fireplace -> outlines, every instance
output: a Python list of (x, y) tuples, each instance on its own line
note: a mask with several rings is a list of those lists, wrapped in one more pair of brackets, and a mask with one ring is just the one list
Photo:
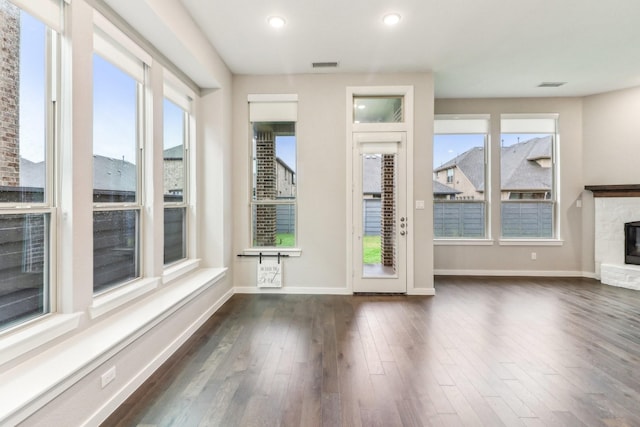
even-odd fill
[(625, 223), (625, 264), (631, 264), (640, 265), (640, 220), (635, 222)]

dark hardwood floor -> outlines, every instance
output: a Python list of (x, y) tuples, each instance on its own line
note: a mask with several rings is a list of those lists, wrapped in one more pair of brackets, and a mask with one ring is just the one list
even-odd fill
[(640, 426), (640, 292), (604, 286), (595, 281), (584, 279), (438, 277), (436, 281), (437, 297), (365, 296), (235, 295), (157, 372), (105, 422), (104, 426), (437, 426)]

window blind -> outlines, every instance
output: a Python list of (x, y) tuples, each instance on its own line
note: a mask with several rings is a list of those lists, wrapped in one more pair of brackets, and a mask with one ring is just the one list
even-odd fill
[(255, 95), (249, 95), (248, 99), (249, 103), (249, 116), (250, 122), (297, 122), (297, 94), (272, 95), (268, 94), (257, 94)]

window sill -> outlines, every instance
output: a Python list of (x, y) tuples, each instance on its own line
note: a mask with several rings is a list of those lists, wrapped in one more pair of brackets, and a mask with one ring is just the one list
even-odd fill
[(178, 279), (184, 275), (196, 269), (200, 266), (200, 259), (188, 259), (179, 262), (166, 268), (163, 273), (162, 280), (162, 284), (165, 285), (170, 283)]
[(434, 246), (494, 246), (494, 240), (490, 239), (443, 239), (434, 239)]
[(53, 314), (41, 319), (35, 321), (29, 325), (25, 325), (14, 332), (9, 334), (5, 337), (0, 338), (0, 365), (1, 365), (61, 336), (75, 329), (79, 326), (80, 320), (82, 313), (74, 313), (72, 314)]
[(267, 247), (265, 248), (254, 248), (244, 249), (242, 253), (244, 255), (257, 256), (261, 253), (264, 255), (275, 256), (279, 253), (282, 255), (286, 255), (290, 257), (301, 257), (302, 248), (279, 248)]
[(91, 319), (97, 318), (159, 287), (161, 278), (148, 278), (141, 279), (108, 292), (103, 295), (95, 297), (92, 306), (88, 309)]
[[(220, 268), (198, 269), (184, 277), (172, 286), (165, 287), (147, 298), (137, 301), (119, 314), (95, 323), (79, 333), (40, 353), (9, 371), (0, 374), (0, 425), (14, 425), (18, 424), (64, 391), (73, 386), (78, 379), (88, 374), (157, 325), (226, 276), (226, 269)], [(76, 324), (81, 315), (76, 315)]]
[(555, 239), (499, 239), (499, 246), (563, 246), (564, 242), (563, 240)]

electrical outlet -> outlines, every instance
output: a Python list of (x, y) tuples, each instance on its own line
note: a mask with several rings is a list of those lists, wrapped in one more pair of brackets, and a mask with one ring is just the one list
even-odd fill
[(116, 378), (116, 368), (114, 365), (113, 367), (106, 371), (101, 377), (101, 382), (102, 388), (104, 388), (111, 382)]
[(531, 260), (536, 260), (537, 258), (537, 254), (536, 252), (532, 252), (531, 255)]

